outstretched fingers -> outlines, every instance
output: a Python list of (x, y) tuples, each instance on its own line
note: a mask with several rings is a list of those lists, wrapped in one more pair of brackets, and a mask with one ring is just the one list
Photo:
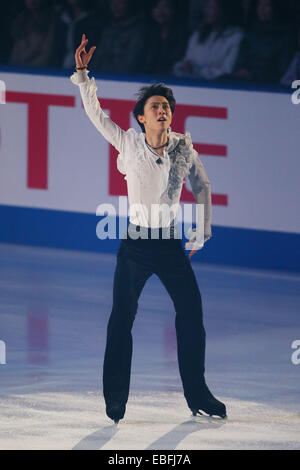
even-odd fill
[(96, 48), (96, 46), (91, 47), (88, 53), (86, 50), (86, 46), (88, 42), (88, 40), (85, 35), (83, 33), (81, 43), (76, 50), (75, 55), (76, 63), (81, 65), (82, 66), (86, 66), (90, 60)]
[(90, 60), (96, 48), (96, 46), (93, 46), (88, 53), (87, 58), (88, 56), (88, 61)]
[(85, 53), (85, 49), (84, 51), (85, 46), (85, 42), (83, 43), (81, 43), (76, 50), (75, 55), (76, 62), (82, 65), (82, 58), (81, 56), (82, 52)]
[(84, 52), (86, 53), (85, 48), (86, 44), (87, 46), (88, 40), (87, 38), (86, 40), (82, 41), (78, 48), (79, 52), (83, 51)]

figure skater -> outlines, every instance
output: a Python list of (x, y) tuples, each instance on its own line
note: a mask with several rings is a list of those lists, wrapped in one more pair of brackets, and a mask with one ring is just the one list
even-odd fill
[[(194, 416), (202, 411), (210, 415), (226, 417), (226, 406), (212, 395), (205, 381), (205, 347), (206, 335), (203, 323), (202, 302), (196, 278), (189, 259), (202, 245), (199, 230), (205, 243), (211, 236), (211, 198), (210, 183), (197, 153), (193, 147), (189, 133), (183, 134), (173, 132), (170, 127), (176, 104), (172, 90), (163, 84), (154, 84), (141, 88), (133, 113), (143, 132), (138, 133), (131, 127), (125, 132), (105, 114), (100, 105), (96, 93), (97, 89), (94, 78), (89, 79), (87, 66), (95, 50), (95, 46), (86, 51), (88, 41), (83, 33), (81, 43), (75, 52), (76, 70), (70, 80), (79, 87), (85, 111), (97, 130), (118, 150), (117, 168), (126, 178), (130, 210), (129, 225), (118, 250), (113, 289), (113, 305), (107, 328), (107, 335), (103, 369), (103, 391), (106, 407), (106, 415), (117, 423), (124, 417), (129, 393), (132, 353), (132, 328), (137, 310), (139, 297), (146, 282), (152, 274), (156, 274), (164, 285), (174, 304), (176, 315), (175, 320), (178, 362), (185, 399)], [(175, 224), (176, 215), (171, 211), (164, 217), (154, 211), (156, 217), (152, 217), (152, 207), (178, 207), (183, 181), (187, 175), (189, 178), (196, 203), (204, 205), (204, 237), (202, 225), (192, 229), (190, 238), (185, 247), (190, 250), (189, 257), (185, 252)]]

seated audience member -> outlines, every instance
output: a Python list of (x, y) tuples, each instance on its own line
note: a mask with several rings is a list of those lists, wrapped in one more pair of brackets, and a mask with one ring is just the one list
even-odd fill
[(145, 30), (145, 52), (143, 62), (143, 70), (145, 73), (162, 74), (168, 74), (172, 73), (172, 69), (175, 62), (183, 56), (187, 43), (188, 34), (186, 25), (180, 23), (173, 0), (156, 0), (151, 11), (151, 22)]
[[(130, 0), (110, 0), (110, 7), (112, 18), (108, 24), (103, 29), (100, 39), (94, 54), (92, 65), (94, 71), (100, 71), (116, 73), (132, 73), (140, 71), (142, 66), (144, 53), (143, 40), (144, 23), (141, 16), (136, 14), (134, 8), (134, 3)], [(89, 40), (89, 45), (93, 45)]]
[(61, 66), (63, 57), (65, 50), (65, 35), (64, 26), (51, 6), (51, 2), (47, 0), (25, 0), (24, 3), (25, 8), (16, 16), (11, 25), (10, 32), (12, 39), (12, 48), (9, 60), (10, 64), (14, 65), (40, 67), (57, 67)]
[(291, 87), (293, 81), (298, 80), (300, 80), (300, 24), (299, 24), (297, 32), (298, 32), (297, 36), (298, 42), (298, 50), (295, 52), (293, 57), (287, 69), (282, 77), (280, 81), (281, 84), (286, 86)]
[[(16, 17), (20, 10), (20, 7), (17, 2), (11, 3), (13, 2), (5, 2), (1, 5), (0, 26), (0, 64), (6, 64), (8, 61), (10, 56), (12, 45), (11, 41), (6, 39), (10, 37), (10, 27), (12, 20)], [(22, 4), (23, 7), (23, 1)]]
[(254, 10), (254, 5), (253, 0), (242, 0), (241, 3), (242, 8), (243, 24), (245, 30), (249, 30), (248, 29), (253, 20)]
[(81, 40), (82, 34), (85, 33), (89, 40), (89, 43), (93, 45), (97, 43), (100, 36), (102, 25), (100, 21), (96, 19), (88, 5), (91, 3), (84, 0), (65, 0), (60, 15), (61, 20), (64, 22), (66, 29), (66, 53), (63, 60), (63, 68), (74, 68), (74, 55), (77, 45)]
[(200, 23), (203, 21), (203, 9), (205, 1), (206, 0), (189, 0), (188, 11), (188, 30), (191, 35), (194, 31), (194, 30), (198, 28)]
[(242, 42), (237, 60), (235, 66), (233, 77), (245, 80), (261, 82), (278, 83), (279, 80), (287, 66), (291, 57), (292, 49), (292, 37), (287, 31), (286, 25), (281, 22), (279, 13), (276, 4), (274, 0), (257, 0), (255, 9), (256, 15), (253, 23), (247, 32)]
[(196, 77), (209, 80), (223, 77), (229, 75), (232, 71), (243, 35), (241, 28), (234, 26), (230, 26), (230, 20), (226, 8), (227, 0), (206, 0), (203, 12), (204, 16), (203, 22), (197, 30), (190, 37), (185, 55), (183, 59), (175, 64), (173, 69), (174, 75), (184, 77)]

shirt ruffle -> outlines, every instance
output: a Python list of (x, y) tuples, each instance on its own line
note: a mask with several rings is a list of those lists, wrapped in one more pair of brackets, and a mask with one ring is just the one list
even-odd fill
[(88, 76), (89, 71), (87, 68), (85, 71), (81, 71), (75, 72), (70, 76), (70, 79), (73, 84), (78, 86), (82, 83), (85, 83), (86, 81), (90, 81), (89, 77)]
[(191, 139), (190, 133), (186, 131), (185, 135), (181, 136), (177, 145), (169, 154), (171, 164), (167, 191), (169, 199), (173, 199), (177, 197), (181, 191), (182, 186), (184, 178), (188, 175), (192, 166), (193, 162), (194, 155), (194, 151)]

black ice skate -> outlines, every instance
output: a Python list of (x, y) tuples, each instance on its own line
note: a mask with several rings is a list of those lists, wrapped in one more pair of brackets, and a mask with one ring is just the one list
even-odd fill
[(223, 418), (227, 418), (226, 412), (226, 408), (225, 404), (215, 398), (212, 394), (208, 388), (206, 384), (204, 384), (202, 393), (199, 400), (195, 406), (190, 407), (194, 417), (198, 414), (202, 415), (201, 410), (205, 413), (210, 416), (214, 415)]
[(120, 422), (118, 421), (123, 418), (125, 414), (125, 406), (117, 403), (111, 403), (106, 405), (106, 413), (109, 418), (113, 420), (116, 425)]

